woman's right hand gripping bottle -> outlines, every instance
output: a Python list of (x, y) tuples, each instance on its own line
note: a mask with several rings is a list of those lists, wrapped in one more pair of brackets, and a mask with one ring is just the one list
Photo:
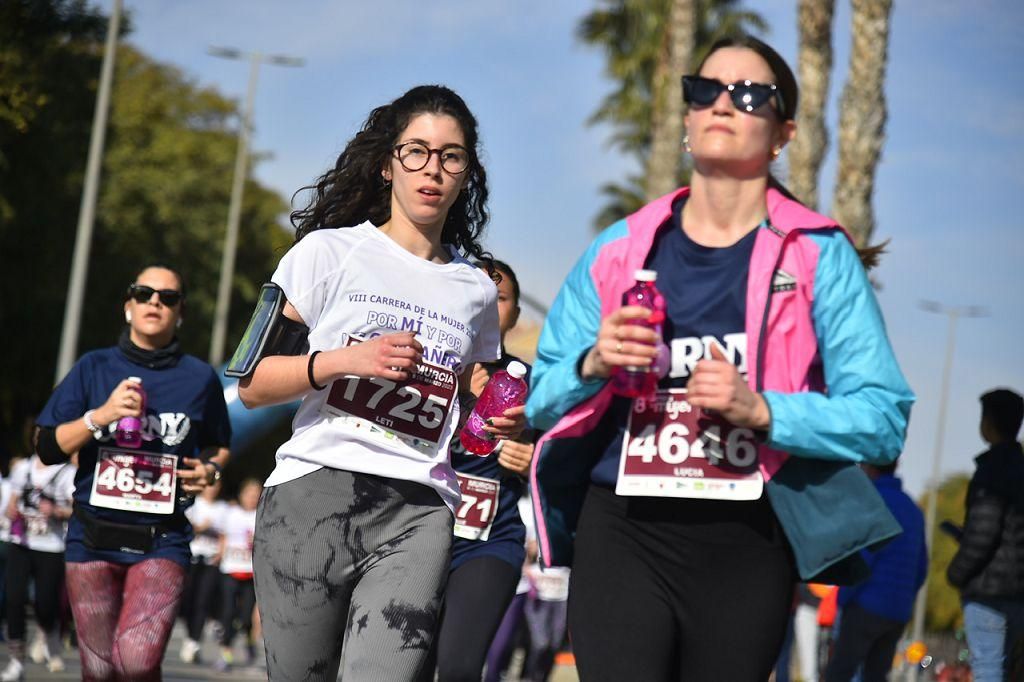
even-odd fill
[[(662, 327), (666, 314), (666, 305), (663, 297), (655, 286), (657, 271), (640, 269), (635, 272), (636, 283), (622, 295), (623, 306), (638, 306), (646, 308), (652, 312), (647, 320), (637, 319), (631, 320), (630, 324), (647, 327), (655, 330), (660, 337), (662, 333)], [(612, 367), (611, 382), (613, 392), (618, 395), (631, 398), (651, 395), (656, 391), (659, 375), (654, 364), (642, 367)]]
[(524, 379), (527, 371), (526, 366), (519, 362), (513, 360), (506, 369), (496, 372), (487, 383), (478, 401), (469, 416), (460, 433), (460, 441), (467, 451), (478, 456), (487, 456), (497, 447), (498, 441), (492, 439), (490, 435), (484, 428), (488, 419), (501, 416), (508, 409), (525, 404), (528, 387)]
[(143, 424), (142, 420), (145, 416), (146, 406), (146, 394), (142, 387), (142, 380), (138, 377), (129, 377), (129, 380), (138, 384), (137, 390), (141, 398), (141, 417), (124, 416), (118, 420), (114, 436), (118, 447), (137, 449), (142, 445), (142, 432)]

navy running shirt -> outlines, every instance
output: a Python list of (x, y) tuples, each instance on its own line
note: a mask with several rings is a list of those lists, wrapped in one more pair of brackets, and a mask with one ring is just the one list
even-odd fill
[[(483, 458), (466, 452), (459, 439), (454, 437), (449, 450), (451, 464), (455, 471), (499, 481), (498, 502), (492, 526), (487, 541), (473, 540), (457, 537), (453, 541), (450, 570), (454, 570), (470, 559), (482, 556), (492, 556), (508, 562), (517, 567), (521, 567), (525, 559), (525, 527), (519, 513), (518, 502), (525, 489), (525, 481), (519, 476), (501, 467), (498, 462), (498, 455), (493, 453)], [(517, 357), (504, 353), (502, 358), (494, 363), (484, 364), (491, 372), (506, 368), (514, 360), (529, 366)], [(529, 383), (529, 370), (525, 380)]]
[[(657, 287), (664, 295), (667, 307), (663, 338), (672, 353), (669, 374), (659, 382), (659, 388), (685, 388), (697, 360), (709, 355), (712, 339), (721, 345), (727, 359), (737, 366), (744, 378), (747, 372), (746, 317), (746, 298), (750, 258), (760, 226), (730, 246), (718, 248), (701, 246), (683, 232), (681, 217), (684, 199), (674, 203), (672, 216), (657, 237), (645, 267), (658, 271)], [(744, 546), (781, 547), (787, 542), (767, 497), (763, 495), (758, 501), (742, 501), (647, 497), (629, 497), (626, 514), (632, 518), (664, 521), (695, 541)], [(608, 432), (607, 448), (592, 472), (592, 483), (614, 490), (631, 400), (616, 396), (603, 422)]]
[[(130, 376), (141, 377), (147, 401), (140, 452), (164, 453), (178, 456), (178, 469), (183, 468), (182, 457), (197, 457), (203, 449), (230, 446), (231, 429), (222, 387), (212, 367), (194, 356), (183, 355), (174, 367), (152, 369), (133, 363), (116, 346), (87, 353), (81, 358), (55, 390), (38, 419), (39, 426), (54, 427), (81, 418), (86, 411), (101, 406), (120, 382)], [(115, 426), (111, 424), (100, 439), (91, 439), (80, 451), (73, 503), (98, 518), (118, 523), (138, 525), (161, 525), (152, 550), (144, 555), (86, 549), (81, 522), (73, 515), (68, 526), (66, 557), (68, 562), (103, 561), (131, 564), (148, 558), (167, 558), (187, 567), (190, 557), (191, 526), (183, 513), (193, 498), (182, 493), (179, 482), (174, 494), (175, 506), (172, 514), (154, 514), (92, 506), (89, 502), (100, 447), (117, 447), (112, 434)]]
[[(666, 300), (666, 317), (662, 337), (671, 350), (671, 367), (668, 375), (659, 381), (659, 388), (685, 388), (696, 362), (704, 357), (712, 339), (720, 344), (728, 359), (738, 366), (742, 375), (746, 376), (747, 354), (745, 325), (747, 285), (750, 259), (758, 230), (754, 229), (734, 244), (726, 247), (705, 247), (693, 241), (682, 228), (682, 210), (686, 199), (679, 199), (673, 206), (672, 217), (657, 235), (645, 267), (658, 273), (656, 285)], [(615, 397), (604, 419), (610, 430), (608, 444), (591, 477), (593, 483), (615, 489), (623, 440), (631, 403), (629, 398)]]

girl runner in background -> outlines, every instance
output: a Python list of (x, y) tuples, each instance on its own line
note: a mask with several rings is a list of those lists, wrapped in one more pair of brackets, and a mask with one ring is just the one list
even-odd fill
[(221, 532), (218, 552), (221, 578), (221, 624), (223, 631), (220, 643), (222, 656), (214, 665), (215, 669), (222, 672), (229, 670), (234, 661), (232, 646), (236, 631), (235, 622), (241, 624), (239, 629), (246, 638), (248, 665), (255, 661), (255, 646), (252, 640), (253, 614), (256, 603), (256, 597), (253, 582), (252, 552), (257, 506), (263, 486), (255, 479), (249, 479), (243, 482), (238, 495), (238, 504), (229, 507), (218, 525)]
[[(462, 492), (462, 500), (456, 512), (455, 535), (441, 622), (432, 656), (420, 678), (421, 682), (433, 681), (435, 659), (439, 682), (480, 681), (489, 647), (514, 593), (523, 567), (525, 530), (517, 505), (523, 491), (534, 445), (506, 439), (496, 453), (481, 457), (466, 452), (458, 438), (453, 438), (449, 452)], [(504, 351), (504, 336), (516, 325), (520, 312), (518, 279), (506, 263), (495, 260), (492, 267), (498, 276), (498, 308), (503, 356), (498, 362), (479, 364), (473, 370), (472, 392), (478, 397), (492, 374), (513, 361), (522, 361)]]
[[(217, 480), (227, 457), (231, 431), (221, 385), (211, 365), (182, 352), (176, 333), (181, 322), (185, 296), (184, 282), (178, 273), (162, 265), (144, 268), (129, 287), (122, 308), (127, 325), (117, 346), (86, 353), (57, 387), (39, 418), (39, 456), (48, 464), (63, 463), (77, 450), (79, 459), (72, 516), (68, 524), (66, 559), (67, 588), (77, 629), (83, 679), (159, 680), (161, 663), (180, 603), (185, 575), (190, 562), (191, 527), (183, 513), (194, 495)], [(142, 444), (137, 450), (117, 447), (113, 434), (120, 417), (142, 417)], [(144, 405), (136, 383), (128, 377), (141, 378), (146, 397)]]
[[(500, 353), (496, 287), (463, 253), (487, 260), (478, 240), (486, 219), (486, 176), (478, 158), (477, 122), (460, 96), (442, 86), (421, 86), (374, 110), (331, 169), (316, 182), (309, 207), (293, 213), (297, 240), (272, 277), (287, 299), (283, 315), (308, 327), (309, 355), (265, 357), (240, 384), (240, 397), (248, 407), (304, 399), (293, 423), (293, 436), (277, 451), (277, 463), (259, 503), (254, 550), (255, 582), (262, 618), (269, 676), (274, 680), (335, 680), (340, 666), (343, 679), (390, 682), (416, 679), (430, 648), (448, 570), (452, 537), (452, 515), (461, 495), (446, 453), (460, 415), (458, 392), (468, 402), (473, 363), (494, 361)], [(490, 432), (503, 439), (518, 436), (525, 424), (522, 407), (494, 420)]]
[(186, 516), (193, 527), (194, 537), (190, 545), (192, 559), (183, 599), (182, 616), (188, 631), (180, 652), (181, 661), (189, 663), (198, 663), (204, 627), (211, 615), (220, 613), (216, 608), (220, 577), (218, 562), (220, 538), (217, 528), (229, 508), (227, 503), (217, 499), (221, 489), (220, 481), (204, 489), (196, 498), (193, 505), (186, 510)]
[[(848, 235), (831, 219), (815, 214), (788, 195), (770, 175), (770, 164), (795, 133), (797, 86), (791, 70), (772, 48), (751, 37), (716, 42), (693, 76), (684, 78), (686, 147), (693, 157), (692, 184), (654, 201), (601, 234), (570, 274), (548, 316), (540, 341), (528, 408), (533, 426), (550, 429), (539, 443), (533, 469), (540, 550), (546, 564), (572, 565), (569, 625), (580, 676), (586, 680), (767, 680), (783, 639), (794, 581), (828, 573), (837, 580), (852, 580), (865, 567), (857, 551), (901, 532), (856, 461), (889, 462), (900, 454), (913, 397), (897, 365), (870, 282)], [(614, 367), (651, 367), (664, 343), (669, 366), (655, 401), (614, 399), (608, 380)], [(655, 270), (668, 308), (662, 335), (634, 321), (648, 319), (648, 309), (620, 305), (639, 268)]]
[(58, 618), (59, 602), (64, 576), (64, 558), (66, 522), (71, 513), (76, 467), (70, 463), (46, 465), (34, 453), (29, 459), (20, 461), (11, 471), (10, 482), (12, 493), (5, 512), (11, 522), (12, 536), (9, 549), (6, 581), (9, 663), (0, 675), (4, 682), (22, 679), (24, 670), (26, 631), (26, 608), (30, 583), (34, 583), (34, 614), (42, 636), (43, 657), (50, 672), (60, 672), (65, 668), (60, 655), (62, 648)]

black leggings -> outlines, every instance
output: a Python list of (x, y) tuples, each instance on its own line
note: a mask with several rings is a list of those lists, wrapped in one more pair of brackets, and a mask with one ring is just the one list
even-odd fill
[(788, 546), (776, 540), (743, 544), (719, 544), (692, 537), (703, 532), (672, 517), (674, 499), (633, 502), (642, 498), (623, 498), (604, 488), (591, 487), (582, 510), (577, 533), (569, 600), (569, 630), (580, 677), (587, 682), (634, 680), (653, 682), (685, 679), (689, 682), (754, 682), (768, 679), (785, 634), (795, 574)]
[(419, 678), (420, 682), (431, 682), (436, 665), (439, 682), (480, 682), (488, 650), (509, 604), (514, 596), (522, 569), (493, 556), (482, 556), (465, 561), (449, 575), (439, 630), (428, 659)]
[(35, 613), (39, 626), (50, 635), (56, 626), (64, 571), (64, 553), (31, 550), (19, 545), (9, 544), (6, 576), (8, 636), (12, 640), (25, 640), (26, 618), (25, 613), (30, 582), (35, 580)]
[(187, 585), (182, 602), (182, 616), (186, 624), (189, 638), (195, 641), (201, 641), (204, 627), (206, 622), (210, 617), (220, 613), (216, 608), (217, 602), (216, 598), (221, 574), (217, 565), (206, 563), (207, 559), (200, 557), (194, 558), (189, 570)]
[[(221, 645), (225, 647), (231, 647), (236, 632), (240, 631), (248, 635), (252, 629), (253, 613), (256, 601), (253, 579), (239, 579), (227, 574), (221, 574), (221, 604), (222, 612), (221, 623), (223, 630)], [(237, 631), (235, 625), (236, 621), (241, 625)]]

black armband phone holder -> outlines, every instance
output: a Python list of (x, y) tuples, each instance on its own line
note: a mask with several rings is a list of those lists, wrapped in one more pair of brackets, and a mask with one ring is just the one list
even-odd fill
[(274, 283), (267, 283), (262, 286), (252, 318), (237, 348), (225, 370), (225, 376), (240, 378), (250, 376), (262, 358), (275, 355), (302, 355), (308, 350), (308, 338), (309, 330), (306, 325), (283, 316), (283, 310), (287, 301), (282, 289)]

